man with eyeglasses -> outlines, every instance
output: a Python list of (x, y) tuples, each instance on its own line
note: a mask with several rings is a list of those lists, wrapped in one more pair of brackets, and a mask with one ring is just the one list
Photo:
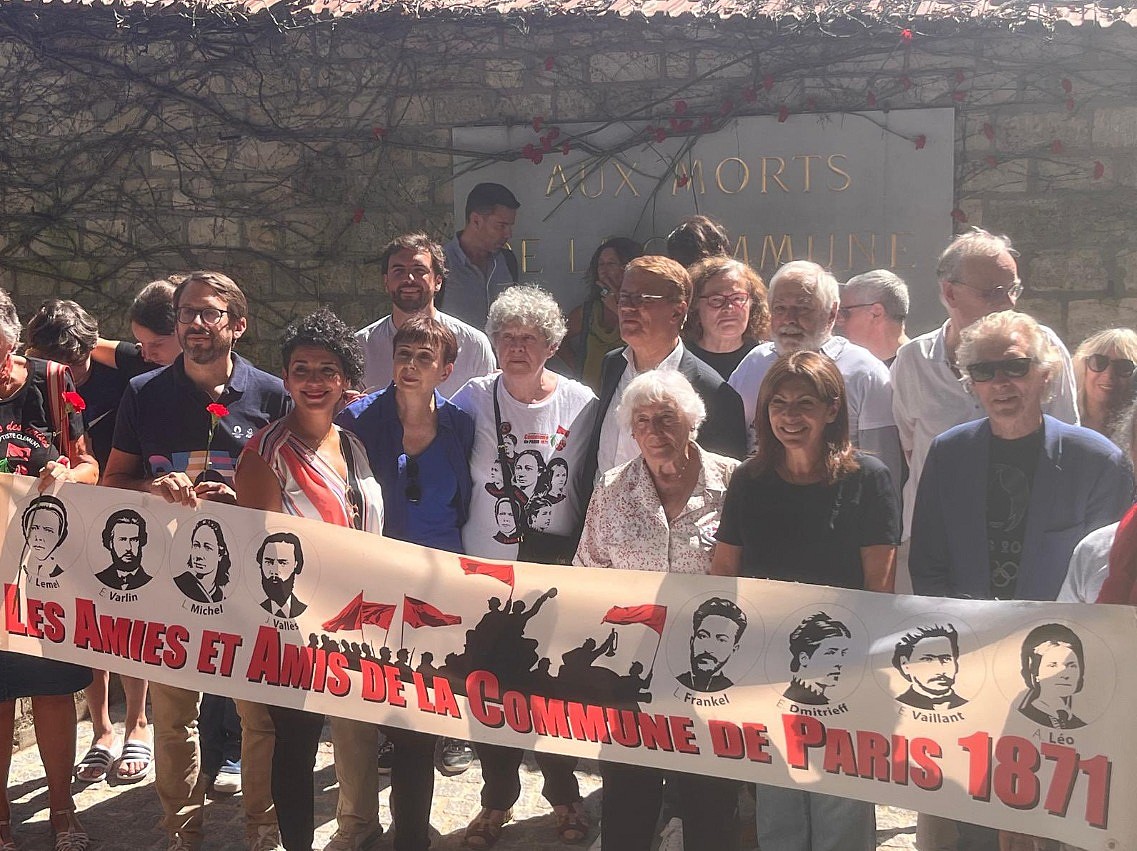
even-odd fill
[(670, 258), (649, 255), (634, 259), (626, 267), (617, 299), (621, 337), (627, 345), (606, 354), (601, 371), (600, 411), (591, 437), (585, 481), (591, 485), (605, 472), (638, 456), (639, 450), (630, 433), (619, 428), (616, 411), (624, 390), (636, 376), (653, 369), (672, 369), (680, 372), (689, 380), (706, 405), (707, 415), (696, 441), (708, 451), (742, 459), (747, 449), (742, 400), (713, 369), (686, 350), (679, 336), (686, 319), (692, 289), (691, 280), (685, 268)]
[(891, 365), (900, 346), (909, 341), (904, 329), (909, 307), (908, 287), (900, 277), (885, 269), (877, 269), (853, 277), (841, 287), (840, 304), (837, 315), (836, 330), (848, 340), (867, 349), (887, 366)]
[[(912, 521), (917, 490), (930, 445), (937, 436), (955, 426), (985, 417), (980, 401), (965, 388), (956, 357), (963, 329), (993, 312), (1014, 308), (1022, 289), (1011, 239), (976, 227), (955, 238), (942, 253), (936, 268), (940, 299), (949, 317), (940, 328), (918, 337), (901, 347), (892, 366), (893, 410), (909, 471), (903, 492), (903, 538), (897, 554), (897, 593), (911, 593), (912, 585), (908, 567)], [(1076, 395), (1072, 365), (1068, 350), (1050, 328), (1041, 326), (1062, 359), (1050, 385), (1052, 396), (1042, 404), (1044, 412), (1067, 423), (1077, 424)], [(939, 817), (919, 814), (916, 841), (923, 851), (950, 851), (957, 847), (955, 823)]]
[(450, 398), (470, 379), (488, 374), (496, 369), (496, 360), (489, 339), (482, 331), (438, 310), (435, 301), (448, 274), (443, 249), (423, 232), (400, 234), (384, 247), (379, 260), (384, 287), (391, 300), (391, 313), (357, 332), (355, 336), (363, 348), (365, 360), (363, 385), (371, 392), (385, 388), (391, 381), (393, 366), (393, 342), (397, 332), (410, 317), (422, 315), (434, 319), (448, 327), (458, 341), (457, 358), (452, 371), (437, 388), (443, 397)]
[(832, 333), (840, 304), (840, 290), (836, 279), (819, 265), (810, 261), (791, 261), (780, 268), (770, 280), (767, 297), (770, 309), (772, 341), (759, 345), (743, 359), (730, 378), (730, 384), (741, 396), (746, 407), (746, 423), (752, 427), (760, 388), (767, 371), (781, 355), (804, 350), (818, 351), (832, 359), (845, 381), (848, 400), (850, 441), (861, 450), (873, 453), (888, 466), (894, 483), (899, 491), (902, 473), (901, 451), (893, 418), (890, 380), (887, 368), (868, 350)]
[[(258, 369), (232, 350), (247, 328), (247, 300), (237, 284), (220, 272), (194, 271), (173, 292), (177, 335), (183, 353), (169, 366), (132, 379), (120, 403), (111, 451), (102, 484), (160, 495), (170, 502), (196, 507), (203, 500), (236, 504), (232, 479), (241, 450), (255, 431), (286, 414), (290, 403), (281, 379)], [(156, 786), (164, 811), (164, 824), (170, 836), (168, 851), (193, 851), (202, 845), (205, 794), (211, 780), (201, 769), (201, 753), (197, 730), (202, 694), (153, 682), (151, 690), (156, 750)], [(274, 732), (265, 706), (240, 700), (236, 701), (242, 730), (242, 781), (248, 850), (272, 851), (280, 845), (271, 794), (270, 779)], [(217, 402), (229, 411), (214, 424), (207, 406)]]

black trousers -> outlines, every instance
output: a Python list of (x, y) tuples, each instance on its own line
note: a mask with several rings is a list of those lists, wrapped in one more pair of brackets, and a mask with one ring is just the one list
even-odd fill
[(679, 812), (674, 813), (683, 820), (684, 847), (691, 849), (713, 849), (717, 851), (739, 851), (738, 781), (602, 761), (600, 766), (603, 788), (601, 811), (601, 844), (603, 848), (624, 851), (650, 851), (663, 797), (664, 784), (675, 789)]
[[(482, 807), (497, 810), (508, 810), (517, 802), (521, 791), (519, 769), (523, 760), (524, 750), (478, 743), (473, 746), (479, 757), (483, 779), (481, 801)], [(535, 752), (536, 761), (542, 772), (543, 778), (542, 794), (551, 806), (569, 805), (582, 800), (574, 771), (579, 759), (575, 757)]]
[(272, 761), (271, 788), (283, 847), (288, 851), (311, 851), (314, 837), (314, 769), (324, 718), (322, 714), (269, 705), (268, 710), (275, 729), (275, 744)]
[(427, 851), (431, 846), (429, 830), (435, 771), (433, 759), (438, 736), (382, 725), (381, 729), (393, 745), (391, 772), (390, 803), (395, 825), (394, 851)]

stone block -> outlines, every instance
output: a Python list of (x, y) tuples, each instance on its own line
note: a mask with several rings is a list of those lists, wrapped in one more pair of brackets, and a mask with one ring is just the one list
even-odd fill
[(1011, 152), (1024, 152), (1050, 148), (1054, 140), (1060, 140), (1066, 149), (1086, 147), (1090, 144), (1090, 122), (1088, 117), (1068, 114), (1064, 108), (1056, 108), (1049, 111), (1035, 111), (1001, 116), (997, 128), (997, 143), (1000, 150)]
[(1036, 296), (1032, 292), (1032, 288), (1028, 286), (1026, 293), (1016, 304), (1016, 309), (1028, 314), (1040, 323), (1049, 327), (1065, 340), (1064, 330), (1066, 326), (1063, 303), (1056, 299)]
[(519, 60), (513, 59), (486, 59), (485, 64), (485, 84), (491, 88), (498, 89), (518, 88), (522, 85), (526, 71), (525, 64)]
[(240, 247), (241, 243), (241, 232), (239, 220), (220, 217), (198, 218), (190, 219), (188, 227), (188, 234), (190, 242), (195, 245), (206, 247), (212, 246), (230, 248)]
[(613, 51), (595, 54), (590, 58), (589, 67), (590, 78), (593, 83), (653, 80), (660, 77), (660, 57), (654, 53), (644, 53), (628, 51)]
[(1090, 299), (1071, 301), (1068, 305), (1067, 333), (1070, 340), (1083, 340), (1095, 332), (1109, 328), (1120, 327), (1137, 328), (1137, 298), (1101, 299)]
[(1118, 273), (1118, 280), (1119, 288), (1126, 293), (1137, 294), (1137, 249), (1132, 249), (1119, 252), (1116, 258)]
[(518, 123), (529, 124), (534, 116), (541, 115), (547, 116), (551, 113), (552, 105), (552, 97), (548, 94), (510, 94), (498, 93), (491, 110), (483, 114), (480, 120), (485, 121), (492, 119), (497, 119), (505, 123)]
[(691, 57), (686, 51), (680, 51), (670, 52), (664, 54), (664, 72), (666, 77), (670, 79), (685, 79), (691, 76), (692, 72), (692, 62)]
[(724, 53), (718, 50), (696, 50), (693, 57), (695, 75), (705, 79), (728, 79), (751, 76), (753, 72), (754, 53), (750, 52), (743, 54)]
[[(1064, 247), (1059, 249), (1040, 250), (1032, 253), (1027, 264), (1024, 278), (1032, 291), (1043, 292), (1051, 291), (1104, 292), (1109, 289), (1109, 275), (1102, 254), (1099, 250)], [(1024, 272), (1020, 267), (1020, 275)]]
[(405, 124), (416, 125), (429, 125), (433, 123), (432, 101), (422, 96), (414, 95), (407, 97), (399, 97), (395, 99), (395, 106), (394, 113), (396, 125), (401, 126)]
[(1134, 149), (1137, 145), (1137, 107), (1126, 107), (1100, 108), (1094, 109), (1092, 131), (1093, 147), (1110, 147)]
[(1085, 158), (1062, 158), (1052, 157), (1037, 159), (1035, 188), (1042, 191), (1079, 190), (1106, 190), (1112, 188), (1114, 184), (1108, 165), (1101, 178), (1094, 178), (1094, 160)]
[(284, 142), (247, 139), (236, 144), (234, 160), (241, 165), (256, 171), (278, 171), (293, 168), (300, 163), (300, 152), (298, 147)]
[(959, 188), (960, 193), (1024, 193), (1028, 187), (1028, 175), (1030, 160), (1023, 158), (1001, 161), (992, 166), (983, 160), (968, 162), (964, 170), (963, 178)]

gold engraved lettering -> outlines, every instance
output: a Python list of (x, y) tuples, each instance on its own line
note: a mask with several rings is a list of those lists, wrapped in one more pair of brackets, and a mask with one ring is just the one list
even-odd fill
[[(566, 197), (571, 196), (572, 190), (562, 167), (560, 164), (555, 164), (551, 172), (545, 195), (549, 197), (552, 193), (558, 189), (563, 189)], [(559, 186), (555, 185), (558, 181), (559, 177)]]
[(860, 264), (854, 259), (854, 249), (858, 250), (863, 257), (865, 262), (869, 268), (876, 268), (876, 233), (869, 233), (869, 245), (867, 249), (858, 234), (850, 233), (848, 239), (848, 264), (847, 268), (852, 269)]
[(837, 186), (831, 184), (827, 187), (832, 191), (839, 192), (847, 190), (852, 185), (850, 174), (836, 164), (837, 160), (847, 161), (847, 156), (843, 154), (833, 154), (828, 156), (826, 162), (830, 171), (844, 178), (844, 184)]
[[(715, 171), (715, 178), (718, 189), (725, 194), (736, 194), (744, 189), (748, 184), (750, 176), (749, 168), (741, 158), (735, 157), (727, 157), (718, 164)], [(727, 164), (732, 162), (737, 163), (739, 172), (739, 185), (733, 190), (727, 188), (723, 185), (722, 176), (723, 167)]]
[[(773, 235), (768, 234), (764, 237), (759, 268), (767, 268), (767, 255), (768, 249), (772, 257), (771, 261), (775, 268), (794, 259), (791, 236), (787, 234), (782, 235), (780, 245), (775, 245)], [(783, 249), (786, 254), (783, 259)]]
[(521, 272), (524, 274), (532, 273), (537, 274), (541, 272), (542, 268), (530, 268), (530, 262), (536, 259), (535, 253), (530, 253), (530, 244), (534, 244), (539, 242), (540, 238), (521, 239)]
[(578, 271), (575, 266), (575, 237), (570, 237), (568, 246), (569, 252), (569, 271), (573, 273)]
[[(767, 194), (767, 179), (769, 178), (776, 182), (784, 192), (790, 192), (789, 188), (780, 178), (785, 166), (785, 161), (780, 157), (775, 156), (767, 157), (762, 157), (762, 194)], [(777, 170), (772, 174), (768, 174), (767, 164), (769, 160), (777, 161)]]
[(821, 159), (821, 155), (794, 155), (793, 160), (803, 160), (803, 175), (804, 179), (803, 186), (803, 192), (808, 193), (811, 191), (811, 165), (810, 161), (813, 159)]
[(603, 193), (605, 172), (603, 164), (596, 164), (590, 173), (599, 173), (599, 187), (594, 194), (589, 194), (585, 187), (585, 183), (589, 175), (586, 173), (586, 169), (584, 165), (581, 166), (578, 173), (578, 186), (583, 196), (592, 199), (600, 197)]
[(734, 253), (734, 258), (746, 264), (749, 264), (748, 244), (746, 235), (741, 235), (737, 241)]
[(809, 235), (807, 239), (807, 259), (827, 268), (831, 267), (833, 263), (835, 244), (835, 234), (828, 235), (828, 256), (825, 260), (820, 259), (820, 255), (815, 255), (814, 250), (814, 235)]
[[(675, 196), (681, 188), (689, 187), (693, 193), (702, 195), (706, 193), (701, 160), (696, 159), (691, 163), (689, 172), (685, 163), (678, 163), (676, 167), (672, 195)], [(686, 183), (681, 187), (680, 182), (683, 178), (687, 178)]]
[[(639, 194), (632, 182), (630, 173), (624, 169), (620, 162), (612, 161), (621, 178), (621, 183), (618, 185), (613, 197), (618, 197), (624, 185), (626, 184), (634, 197), (639, 197)], [(638, 163), (633, 163), (631, 167), (633, 173)]]

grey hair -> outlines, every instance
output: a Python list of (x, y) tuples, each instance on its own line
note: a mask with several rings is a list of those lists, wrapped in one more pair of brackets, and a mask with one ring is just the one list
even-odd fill
[(623, 430), (630, 431), (635, 410), (655, 404), (672, 403), (686, 420), (691, 430), (691, 439), (695, 438), (706, 417), (706, 408), (703, 401), (688, 379), (680, 373), (671, 369), (653, 369), (638, 376), (629, 383), (622, 396), (617, 411), (618, 423)]
[(6, 290), (0, 289), (0, 337), (13, 348), (17, 347), (20, 341), (22, 330), (22, 326), (16, 309), (9, 294)]
[(790, 278), (796, 279), (812, 292), (812, 293), (826, 311), (840, 304), (840, 286), (835, 277), (818, 264), (811, 261), (798, 260), (786, 263), (777, 270), (770, 280), (768, 288), (768, 300), (772, 303), (777, 286), (783, 280)]
[(967, 232), (956, 236), (943, 252), (937, 262), (936, 273), (938, 281), (952, 281), (957, 278), (959, 267), (965, 259), (973, 256), (996, 257), (1004, 252), (1015, 258), (1020, 254), (1015, 250), (1009, 237), (995, 234), (978, 227), (973, 227)]
[(979, 361), (978, 348), (985, 341), (994, 338), (1008, 339), (1017, 334), (1025, 345), (1029, 354), (1046, 374), (1049, 384), (1061, 367), (1061, 355), (1042, 326), (1028, 314), (1012, 310), (1005, 310), (989, 314), (963, 329), (957, 353), (958, 364), (962, 370)]
[[(1137, 362), (1137, 333), (1128, 328), (1112, 328), (1097, 332), (1084, 340), (1073, 355), (1073, 364), (1077, 393), (1077, 408), (1084, 413), (1087, 405), (1085, 383), (1087, 368), (1086, 360), (1092, 355), (1099, 354), (1108, 356), (1112, 352), (1116, 352), (1119, 357)], [(1130, 399), (1135, 386), (1130, 383)]]
[(907, 318), (910, 304), (908, 288), (904, 280), (889, 270), (877, 269), (850, 278), (842, 288), (847, 292), (856, 293), (859, 301), (862, 294), (880, 303), (889, 317), (895, 321), (902, 322)]
[(565, 318), (555, 298), (547, 291), (535, 285), (517, 285), (504, 290), (493, 302), (489, 309), (485, 331), (491, 338), (511, 324), (539, 329), (550, 347), (557, 348), (568, 331)]

